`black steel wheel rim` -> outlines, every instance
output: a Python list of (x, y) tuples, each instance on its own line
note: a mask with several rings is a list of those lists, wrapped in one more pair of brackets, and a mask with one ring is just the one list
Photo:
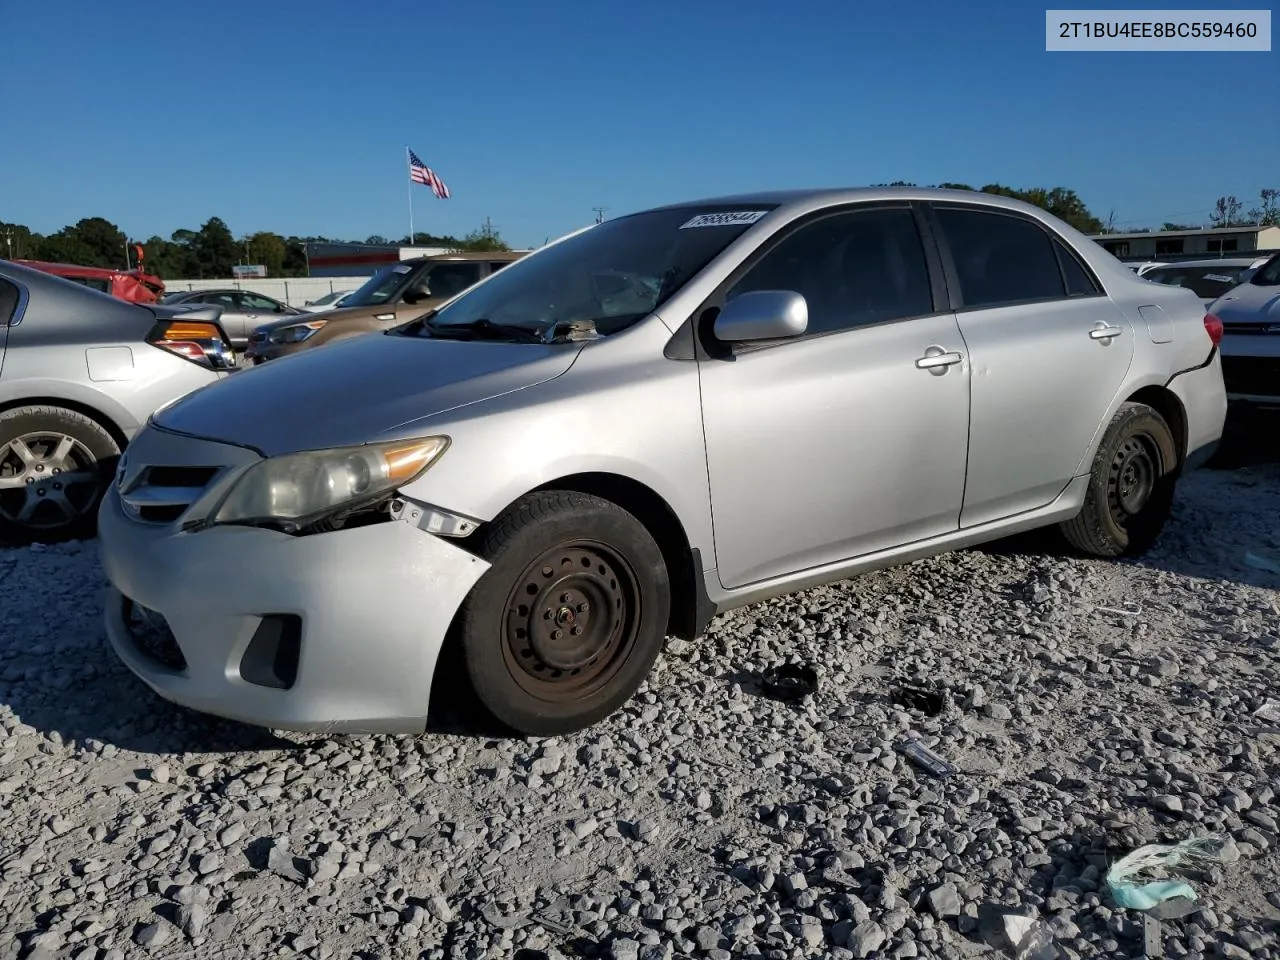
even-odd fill
[(504, 659), (512, 677), (523, 690), (540, 699), (555, 702), (574, 701), (595, 693), (617, 674), (634, 648), (640, 619), (640, 590), (632, 566), (618, 552), (604, 544), (592, 541), (571, 541), (549, 549), (524, 568), (507, 597), (504, 619)]
[(31, 432), (0, 443), (0, 518), (10, 523), (33, 530), (54, 530), (73, 524), (93, 510), (103, 481), (97, 459), (81, 441), (55, 430)]
[(1150, 500), (1159, 475), (1159, 456), (1150, 438), (1142, 435), (1128, 437), (1117, 451), (1112, 462), (1109, 479), (1109, 496), (1112, 516), (1119, 523), (1123, 523), (1141, 512)]

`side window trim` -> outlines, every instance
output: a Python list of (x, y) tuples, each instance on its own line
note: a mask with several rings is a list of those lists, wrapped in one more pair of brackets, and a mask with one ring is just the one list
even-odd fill
[(1, 280), (13, 286), (16, 290), (16, 301), (12, 311), (8, 317), (3, 317), (0, 326), (11, 328), (18, 326), (23, 320), (30, 297), (29, 290), (25, 284), (4, 276)]
[[(1095, 274), (1086, 262), (1075, 252), (1073, 248), (1053, 231), (1042, 225), (1051, 238), (1063, 280), (1066, 299), (1084, 299), (1090, 297), (1103, 295), (1102, 287)], [(1071, 293), (1071, 286), (1067, 276), (1065, 258), (1070, 258), (1082, 272), (1092, 291), (1085, 293)]]
[[(952, 201), (926, 201), (927, 217), (934, 230), (949, 291), (951, 308), (955, 312), (969, 312), (1035, 304), (1052, 303), (1095, 296), (1107, 296), (1094, 272), (1079, 257), (1075, 258), (1096, 290), (1092, 295), (1071, 295), (1064, 268), (1057, 249), (1059, 245), (1071, 252), (1070, 245), (1042, 222), (1021, 212), (983, 204)], [(936, 215), (942, 209), (990, 214), (1008, 217), (1036, 227), (1049, 239), (1063, 287), (1063, 295), (992, 304), (968, 305), (964, 303), (954, 258), (946, 235)]]
[[(673, 337), (665, 354), (670, 359), (715, 359), (855, 332), (861, 329), (886, 326), (952, 312), (944, 299), (939, 299), (945, 286), (936, 274), (938, 265), (932, 235), (922, 228), (920, 213), (914, 202), (881, 200), (831, 206), (796, 219), (778, 229), (747, 256), (695, 310)], [(926, 313), (863, 324), (858, 326), (802, 335), (779, 340), (745, 342), (726, 346), (717, 345), (708, 335), (708, 328), (723, 305), (725, 294), (776, 248), (796, 233), (825, 219), (850, 214), (887, 210), (910, 212), (921, 243), (930, 284), (932, 310)], [(687, 355), (681, 345), (693, 340), (693, 357)], [(683, 335), (685, 326), (693, 329), (693, 337)]]

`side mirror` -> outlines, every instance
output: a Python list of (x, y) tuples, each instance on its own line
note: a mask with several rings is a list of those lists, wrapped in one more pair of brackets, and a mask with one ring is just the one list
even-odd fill
[(416, 304), (431, 297), (431, 293), (429, 287), (424, 283), (415, 286), (405, 292), (403, 296), (403, 301), (407, 304), (411, 305)]
[(801, 294), (792, 291), (764, 290), (744, 293), (728, 301), (714, 321), (713, 332), (717, 339), (728, 342), (776, 339), (798, 336), (806, 332), (808, 321), (807, 302)]

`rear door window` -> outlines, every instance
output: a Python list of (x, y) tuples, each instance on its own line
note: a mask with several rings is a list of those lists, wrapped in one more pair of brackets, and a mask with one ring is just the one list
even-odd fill
[(426, 279), (432, 298), (448, 298), (456, 295), (475, 283), (480, 279), (481, 263), (473, 261), (467, 262), (439, 263), (432, 267), (426, 275)]
[(240, 298), (246, 310), (256, 312), (281, 312), (283, 308), (281, 304), (267, 297), (247, 291), (240, 292)]
[(964, 306), (968, 308), (993, 307), (1017, 303), (1058, 299), (1066, 297), (1066, 286), (1050, 236), (1037, 224), (1017, 216), (969, 209), (937, 207), (936, 215), (955, 267)]
[(201, 302), (222, 307), (225, 312), (240, 312), (240, 309), (232, 294), (223, 292), (205, 294), (200, 298)]

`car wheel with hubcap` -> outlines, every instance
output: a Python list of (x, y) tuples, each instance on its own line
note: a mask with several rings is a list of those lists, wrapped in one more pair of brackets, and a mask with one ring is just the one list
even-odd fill
[(670, 587), (662, 553), (652, 536), (634, 516), (608, 500), (573, 491), (539, 491), (522, 498), (479, 531), (479, 554), (491, 563), (460, 609), (456, 627), (467, 672), (480, 702), (500, 721), (523, 735), (556, 736), (586, 727), (611, 714), (634, 694), (650, 671), (664, 641), (670, 608)]
[(0, 539), (24, 542), (38, 541), (49, 542), (91, 535), (95, 527), (97, 510), (121, 451), (112, 436), (98, 423), (78, 412), (58, 407), (19, 407), (0, 413)]
[(1133, 402), (1123, 404), (1111, 422), (1095, 457), (1083, 508), (1078, 516), (1059, 525), (1069, 543), (1083, 552), (1102, 557), (1141, 555), (1154, 544), (1170, 515), (1179, 466), (1177, 446), (1168, 423), (1153, 407)]

